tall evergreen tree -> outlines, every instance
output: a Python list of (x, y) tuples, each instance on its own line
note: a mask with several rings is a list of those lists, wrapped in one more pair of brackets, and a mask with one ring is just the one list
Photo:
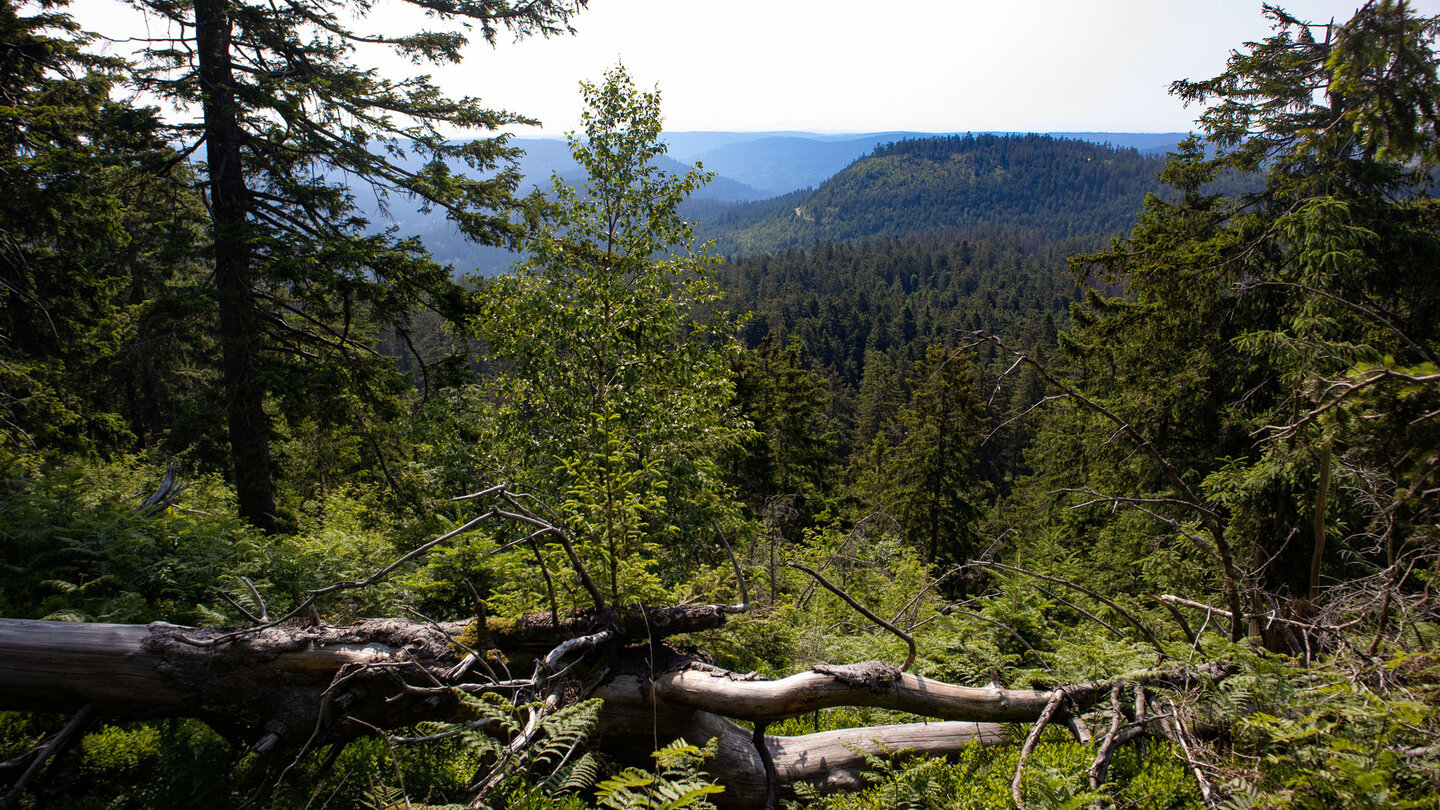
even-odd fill
[[(162, 327), (181, 314), (206, 319), (205, 302), (170, 293), (180, 279), (195, 280), (196, 244), (204, 245), (198, 196), (185, 187), (189, 175), (166, 140), (155, 110), (134, 108), (111, 99), (127, 68), (123, 60), (86, 53), (88, 37), (59, 6), (42, 6), (26, 17), (16, 3), (0, 3), (0, 412), (5, 416), (0, 428), (11, 450), (104, 452), (129, 448), (135, 440), (153, 441), (174, 425), (174, 401), (179, 376), (171, 371), (205, 353), (202, 341), (168, 339)], [(197, 415), (205, 409), (191, 399)]]
[[(357, 33), (351, 20), (369, 11), (371, 3), (340, 0), (304, 0), (276, 5), (245, 0), (142, 0), (139, 5), (170, 28), (147, 52), (150, 68), (136, 83), (194, 116), (173, 126), (170, 135), (186, 154), (204, 151), (203, 177), (209, 203), (213, 274), (229, 439), (240, 513), (268, 530), (276, 527), (271, 422), (265, 398), (276, 390), (280, 361), (329, 365), (332, 384), (311, 390), (322, 392), (365, 385), (364, 371), (384, 372), (369, 354), (374, 337), (362, 327), (370, 319), (404, 332), (413, 309), (429, 306), (455, 320), (462, 319), (465, 299), (445, 268), (430, 261), (416, 241), (401, 239), (393, 229), (376, 234), (355, 210), (353, 186), (405, 197), (446, 212), (472, 239), (497, 244), (518, 233), (511, 215), (516, 178), (502, 137), (460, 142), (447, 138), (447, 128), (487, 131), (526, 119), (485, 109), (476, 98), (446, 99), (426, 77), (394, 79), (361, 65), (365, 49), (387, 47), (416, 62), (458, 62), (466, 37), (454, 30), (398, 35)], [(477, 25), (491, 43), (502, 29), (520, 36), (561, 32), (585, 0), (464, 0), (414, 3), (435, 18)], [(483, 179), (467, 178), (451, 170), (458, 163), (486, 174)]]
[(821, 508), (837, 473), (838, 462), (829, 419), (830, 392), (825, 380), (812, 369), (802, 347), (796, 342), (781, 347), (767, 338), (758, 348), (737, 357), (735, 379), (736, 397), (739, 413), (748, 420), (756, 431), (733, 456), (729, 471), (742, 496), (757, 514), (768, 500), (777, 496), (789, 498), (798, 516), (807, 519)]
[(928, 347), (924, 359), (915, 363), (915, 373), (910, 382), (912, 396), (910, 404), (902, 411), (901, 422), (904, 437), (894, 457), (895, 487), (898, 494), (897, 517), (927, 562), (966, 561), (978, 553), (978, 525), (985, 493), (976, 473), (975, 447), (980, 438), (983, 404), (974, 394), (974, 373), (968, 356), (940, 345)]
[[(975, 373), (967, 354), (936, 344), (927, 348), (923, 359), (915, 362), (908, 382), (909, 398), (897, 405), (894, 420), (885, 420), (867, 444), (858, 447), (852, 459), (850, 495), (863, 512), (881, 511), (895, 518), (908, 540), (927, 563), (969, 560), (978, 550), (979, 521), (987, 494), (978, 474), (975, 449), (980, 437), (984, 405), (974, 394)], [(871, 360), (887, 367), (888, 358), (873, 352)], [(873, 396), (881, 396), (878, 383), (870, 389)], [(888, 372), (881, 370), (872, 379), (883, 379)]]
[[(1436, 392), (1425, 388), (1437, 349), (1439, 288), (1430, 269), (1440, 257), (1440, 210), (1430, 192), (1440, 136), (1440, 90), (1433, 47), (1440, 20), (1414, 16), (1404, 1), (1368, 2), (1344, 25), (1310, 25), (1269, 6), (1276, 34), (1231, 57), (1226, 73), (1211, 80), (1174, 84), (1182, 99), (1212, 104), (1201, 117), (1212, 152), (1198, 139), (1187, 143), (1166, 168), (1165, 179), (1180, 192), (1169, 201), (1152, 197), (1136, 231), (1109, 251), (1081, 259), (1085, 271), (1125, 285), (1125, 297), (1089, 296), (1061, 344), (1071, 353), (1078, 410), (1052, 425), (1036, 460), (1049, 489), (1066, 478), (1078, 501), (1111, 507), (1126, 503), (1165, 527), (1223, 577), (1238, 635), (1242, 613), (1260, 606), (1267, 593), (1306, 594), (1318, 583), (1311, 561), (1349, 559), (1350, 571), (1327, 562), (1331, 576), (1345, 577), (1385, 563), (1386, 553), (1373, 546), (1374, 521), (1420, 527), (1436, 505), (1393, 493), (1430, 491), (1434, 468), (1402, 474), (1395, 458), (1379, 469), (1364, 459), (1373, 440), (1355, 426), (1383, 424), (1413, 440), (1412, 451), (1433, 447), (1432, 413), (1377, 409), (1345, 392), (1378, 386), (1411, 387), (1409, 398), (1428, 402)], [(1237, 198), (1208, 193), (1206, 184), (1226, 170), (1261, 175), (1264, 188)], [(1350, 544), (1343, 555), (1325, 552), (1327, 538)], [(1430, 530), (1417, 530), (1412, 539), (1424, 546)], [(1084, 456), (1067, 472), (1054, 466)]]

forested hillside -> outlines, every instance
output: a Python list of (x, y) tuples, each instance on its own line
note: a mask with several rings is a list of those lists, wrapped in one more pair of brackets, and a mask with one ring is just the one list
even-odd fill
[(716, 239), (718, 252), (728, 255), (766, 252), (792, 246), (806, 247), (821, 242), (927, 234), (945, 234), (979, 228), (1012, 228), (1036, 231), (1051, 239), (1122, 232), (1130, 226), (1146, 194), (1161, 190), (1157, 178), (1165, 160), (1143, 156), (1136, 151), (1036, 135), (1015, 136), (969, 135), (901, 141), (883, 145), (784, 209), (770, 208), (752, 221), (711, 228), (701, 218), (700, 236)]
[[(0, 25), (0, 808), (330, 807), (1304, 808), (1440, 806), (1440, 368), (1440, 208), (1432, 178), (1440, 167), (1440, 22), (1397, 0), (1371, 1), (1345, 22), (1312, 24), (1267, 6), (1272, 36), (1233, 51), (1220, 77), (1175, 82), (1171, 92), (1200, 111), (1199, 132), (1167, 159), (1039, 136), (964, 136), (883, 145), (822, 187), (693, 224), (707, 176), (666, 159), (659, 92), (639, 89), (622, 66), (582, 86), (584, 125), (567, 144), (578, 171), (528, 195), (499, 129), (523, 119), (366, 66), (369, 47), (432, 63), (458, 59), (462, 37), (563, 36), (584, 2), (419, 4), (474, 28), (366, 36), (348, 27), (369, 5), (141, 2), (172, 38), (132, 57), (100, 56), (63, 6), (1, 3)], [(462, 281), (358, 190), (428, 209), (479, 245), (518, 251), (512, 272)], [(702, 234), (723, 225), (736, 235), (711, 255)]]
[[(1093, 141), (1100, 135), (1079, 133), (1090, 141), (1042, 135), (1002, 135), (930, 136), (878, 133), (863, 140), (816, 140), (805, 138), (764, 138), (699, 152), (693, 157), (715, 176), (683, 203), (682, 212), (697, 223), (697, 236), (714, 241), (717, 253), (736, 255), (855, 239), (946, 235), (979, 228), (1031, 231), (1048, 239), (1117, 234), (1128, 228), (1147, 192), (1164, 192), (1157, 179), (1164, 158)], [(506, 250), (474, 245), (447, 219), (393, 204), (385, 217), (405, 235), (418, 236), (437, 261), (488, 276), (508, 269), (516, 258)], [(570, 157), (562, 141), (515, 138), (508, 145), (521, 151), (517, 164), (523, 189), (546, 188), (554, 172), (573, 185), (585, 175)], [(686, 166), (670, 156), (660, 156), (657, 165), (669, 173), (683, 173)], [(726, 166), (763, 185), (755, 188), (725, 175)], [(705, 144), (704, 132), (665, 136)], [(1228, 192), (1242, 189), (1234, 174), (1226, 174)], [(773, 198), (759, 188), (782, 186), (785, 192)], [(382, 217), (375, 205), (362, 206), (370, 218)], [(1149, 142), (1139, 136), (1121, 134), (1116, 139)], [(1173, 136), (1156, 136), (1150, 140), (1179, 141)]]

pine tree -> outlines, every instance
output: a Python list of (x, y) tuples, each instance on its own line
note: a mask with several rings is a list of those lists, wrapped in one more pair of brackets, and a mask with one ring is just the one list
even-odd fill
[[(1111, 250), (1079, 260), (1081, 271), (1124, 286), (1125, 296), (1090, 295), (1074, 314), (1075, 328), (1060, 341), (1071, 357), (1073, 383), (1089, 401), (1049, 428), (1036, 462), (1049, 490), (1066, 478), (1075, 503), (1131, 509), (1157, 522), (1148, 529), (1217, 573), (1235, 615), (1260, 607), (1266, 594), (1303, 595), (1316, 589), (1311, 563), (1326, 558), (1326, 543), (1346, 536), (1349, 571), (1326, 562), (1332, 577), (1343, 578), (1390, 564), (1376, 532), (1394, 540), (1404, 525), (1423, 546), (1435, 504), (1393, 493), (1428, 491), (1436, 470), (1394, 466), (1411, 452), (1425, 456), (1435, 440), (1423, 408), (1386, 410), (1347, 391), (1386, 385), (1420, 403), (1436, 398), (1426, 385), (1437, 349), (1437, 286), (1429, 269), (1440, 256), (1440, 231), (1430, 181), (1440, 136), (1434, 43), (1440, 20), (1414, 17), (1404, 2), (1376, 0), (1342, 25), (1310, 25), (1268, 6), (1276, 33), (1231, 57), (1226, 73), (1208, 81), (1175, 83), (1178, 96), (1212, 104), (1200, 118), (1209, 144), (1192, 139), (1172, 159), (1163, 176), (1178, 192), (1167, 199), (1152, 197), (1135, 231)], [(1410, 437), (1411, 449), (1376, 467), (1373, 425)], [(1212, 182), (1226, 172), (1257, 175), (1264, 186), (1235, 198), (1212, 192)], [(1066, 553), (1083, 554), (1101, 547), (1089, 541)]]
[[(169, 134), (185, 155), (204, 152), (203, 180), (210, 207), (210, 238), (228, 433), (240, 514), (261, 528), (277, 527), (268, 395), (277, 394), (285, 366), (300, 367), (306, 380), (319, 365), (331, 379), (295, 398), (334, 393), (341, 412), (352, 393), (362, 400), (380, 396), (387, 368), (369, 351), (376, 338), (371, 321), (405, 333), (411, 311), (426, 306), (459, 321), (466, 300), (447, 270), (428, 259), (420, 245), (389, 230), (376, 234), (354, 208), (355, 192), (394, 194), (443, 211), (470, 237), (490, 245), (516, 236), (513, 168), (506, 171), (504, 139), (450, 140), (447, 128), (487, 131), (526, 119), (485, 109), (476, 98), (447, 99), (425, 78), (389, 78), (361, 65), (367, 48), (389, 48), (417, 62), (457, 62), (466, 36), (452, 29), (402, 36), (357, 34), (350, 20), (369, 11), (370, 3), (312, 0), (277, 5), (235, 0), (143, 0), (140, 5), (171, 31), (146, 51), (150, 67), (135, 84), (194, 116), (173, 126)], [(585, 0), (440, 2), (414, 3), (438, 18), (475, 24), (490, 43), (502, 29), (521, 35), (558, 33)], [(477, 180), (452, 172), (457, 163), (489, 175)]]

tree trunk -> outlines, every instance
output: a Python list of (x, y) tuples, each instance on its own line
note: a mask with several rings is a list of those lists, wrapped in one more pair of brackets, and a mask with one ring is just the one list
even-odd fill
[[(482, 679), (464, 676), (445, 682), (459, 661), (450, 641), (466, 630), (466, 623), (427, 624), (395, 619), (370, 620), (350, 627), (272, 627), (241, 632), (170, 625), (111, 625), (0, 619), (0, 710), (75, 711), (89, 704), (102, 717), (138, 719), (184, 716), (201, 718), (229, 737), (266, 747), (282, 742), (314, 745), (351, 739), (373, 727), (392, 730), (427, 720), (456, 719), (461, 705), (451, 686), (486, 690)], [(608, 677), (593, 693), (605, 701), (594, 743), (623, 761), (647, 761), (650, 752), (680, 737), (700, 746), (716, 738), (719, 754), (706, 768), (726, 789), (721, 803), (734, 807), (755, 807), (765, 796), (766, 774), (750, 733), (727, 718), (768, 722), (836, 706), (873, 706), (952, 720), (833, 731), (794, 737), (766, 736), (783, 797), (804, 781), (823, 791), (860, 788), (864, 755), (909, 749), (923, 756), (953, 755), (969, 743), (1000, 744), (1010, 740), (999, 723), (1036, 720), (1051, 696), (1047, 692), (962, 687), (904, 674), (884, 663), (821, 667), (774, 682), (729, 673), (650, 641), (620, 649)], [(483, 638), (505, 650), (513, 672), (525, 671), (523, 658), (545, 659), (547, 649), (602, 625), (623, 641), (627, 622), (607, 613), (573, 617), (556, 626), (547, 614), (489, 621)], [(648, 632), (662, 636), (720, 624), (728, 610), (720, 605), (647, 610)], [(1067, 690), (1084, 703), (1083, 690)]]
[(262, 327), (252, 284), (252, 250), (248, 218), (249, 194), (242, 158), (243, 129), (236, 115), (235, 82), (230, 54), (232, 25), (227, 0), (195, 0), (196, 49), (201, 87), (214, 258), (214, 281), (217, 299), (227, 422), (239, 516), (269, 534), (277, 530), (275, 497), (271, 465), (269, 424), (263, 410), (264, 386), (260, 376)]

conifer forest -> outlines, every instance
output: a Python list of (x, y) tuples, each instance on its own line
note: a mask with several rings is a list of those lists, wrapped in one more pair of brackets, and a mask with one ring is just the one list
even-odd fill
[[(465, 29), (365, 34), (363, 0), (129, 0), (150, 19), (151, 38), (121, 57), (60, 0), (0, 0), (0, 809), (365, 808), (1440, 808), (1440, 22), (1401, 0), (1369, 0), (1348, 19), (1313, 21), (1265, 5), (1268, 39), (1234, 45), (1222, 75), (1175, 79), (1169, 92), (1196, 111), (1195, 132), (1166, 155), (1042, 135), (972, 134), (885, 142), (819, 186), (749, 203), (696, 197), (713, 175), (668, 158), (659, 89), (640, 87), (622, 65), (580, 83), (584, 112), (568, 146), (579, 173), (523, 181), (505, 132), (529, 120), (367, 63), (372, 48), (400, 52), (417, 68), (459, 61), (467, 36), (505, 50), (515, 39), (582, 37), (587, 0), (406, 0)], [(474, 249), (514, 251), (506, 273), (441, 263), (393, 210), (442, 219)]]

